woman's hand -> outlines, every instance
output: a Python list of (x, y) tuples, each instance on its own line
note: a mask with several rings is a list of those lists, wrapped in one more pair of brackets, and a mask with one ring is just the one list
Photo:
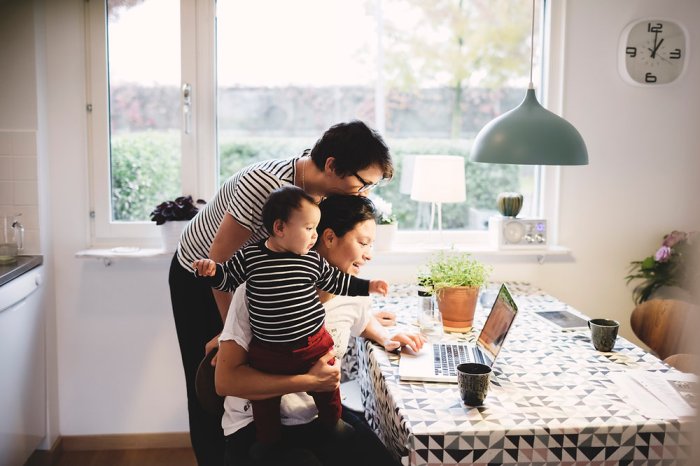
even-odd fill
[(373, 315), (381, 325), (387, 327), (396, 325), (396, 314), (390, 311), (376, 311)]
[(422, 334), (416, 333), (397, 333), (391, 337), (388, 341), (384, 342), (384, 346), (387, 351), (391, 351), (404, 346), (408, 346), (412, 351), (417, 352), (422, 348), (427, 339)]
[(332, 350), (315, 362), (307, 374), (314, 379), (314, 387), (313, 391), (326, 392), (333, 391), (339, 388), (340, 382), (340, 363), (336, 360), (334, 352)]

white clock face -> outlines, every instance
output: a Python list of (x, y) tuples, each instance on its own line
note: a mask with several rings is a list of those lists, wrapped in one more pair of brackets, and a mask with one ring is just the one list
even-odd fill
[(672, 21), (651, 19), (632, 23), (625, 30), (622, 35), (620, 50), (620, 70), (623, 77), (632, 82), (644, 85), (657, 85), (670, 83), (678, 78), (683, 71), (685, 65), (687, 50), (686, 33), (680, 25)]

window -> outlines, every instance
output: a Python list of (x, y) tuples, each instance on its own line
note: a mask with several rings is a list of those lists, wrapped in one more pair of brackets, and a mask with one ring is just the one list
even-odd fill
[[(90, 3), (90, 41), (92, 54), (94, 199), (97, 237), (144, 236), (149, 230), (148, 213), (157, 203), (184, 193), (208, 199), (225, 179), (252, 161), (291, 156), (310, 146), (331, 124), (357, 118), (380, 130), (391, 150), (397, 167), (395, 180), (374, 193), (392, 203), (402, 229), (428, 229), (429, 206), (411, 200), (403, 176), (404, 157), (419, 154), (447, 154), (465, 157), (467, 202), (443, 205), (443, 229), (484, 230), (487, 218), (495, 212), (496, 196), (503, 191), (518, 191), (525, 195), (524, 216), (540, 215), (540, 167), (476, 164), (468, 161), (470, 143), (484, 123), (518, 104), (524, 96), (529, 74), (531, 4), (513, 0), (368, 0), (360, 3), (337, 0), (262, 0), (255, 2), (227, 0), (180, 0), (180, 9), (170, 0), (109, 0)], [(536, 21), (536, 37), (541, 37), (541, 21)], [(536, 63), (543, 47), (535, 45)]]

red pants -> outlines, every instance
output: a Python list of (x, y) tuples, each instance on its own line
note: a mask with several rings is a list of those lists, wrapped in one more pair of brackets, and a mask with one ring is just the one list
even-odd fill
[[(290, 375), (307, 373), (313, 364), (333, 348), (333, 339), (323, 326), (317, 333), (308, 337), (306, 342), (278, 343), (269, 343), (253, 338), (249, 347), (249, 362), (251, 367), (267, 373)], [(252, 401), (253, 415), (256, 428), (258, 441), (265, 443), (273, 443), (281, 438), (280, 404), (281, 396), (268, 399)], [(313, 398), (319, 413), (319, 420), (330, 427), (334, 426), (340, 418), (342, 409), (339, 389), (332, 392), (307, 392)]]

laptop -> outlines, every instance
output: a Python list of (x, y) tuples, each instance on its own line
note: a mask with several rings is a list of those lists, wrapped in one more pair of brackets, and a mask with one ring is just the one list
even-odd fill
[(425, 344), (420, 352), (415, 353), (406, 348), (402, 348), (399, 364), (399, 377), (401, 381), (420, 381), (457, 383), (456, 365), (467, 362), (476, 362), (492, 366), (501, 349), (507, 335), (517, 314), (518, 308), (504, 283), (500, 289), (485, 323), (475, 344), (469, 343), (462, 343), (442, 342)]

